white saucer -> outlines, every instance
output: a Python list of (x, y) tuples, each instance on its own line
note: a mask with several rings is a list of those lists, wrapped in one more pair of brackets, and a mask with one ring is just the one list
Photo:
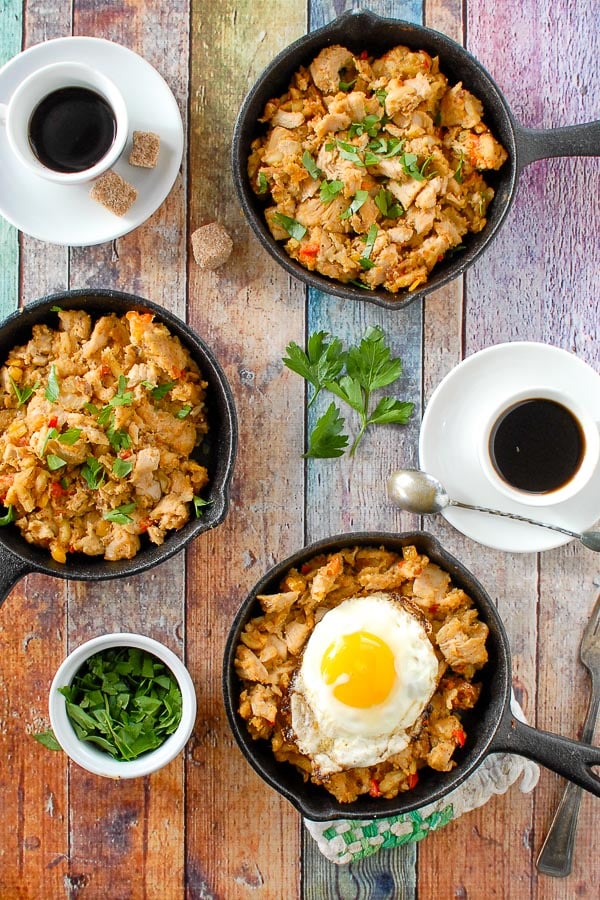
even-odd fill
[(121, 90), (129, 110), (130, 130), (152, 131), (160, 135), (160, 151), (157, 166), (152, 169), (130, 166), (127, 161), (131, 144), (131, 135), (122, 157), (112, 168), (137, 189), (138, 197), (125, 215), (119, 218), (89, 197), (90, 185), (57, 185), (33, 174), (14, 157), (9, 148), (4, 130), (0, 126), (0, 214), (24, 233), (50, 243), (75, 246), (99, 244), (124, 235), (140, 225), (160, 206), (170, 192), (179, 170), (183, 151), (183, 126), (180, 112), (172, 92), (160, 74), (142, 58), (127, 48), (106, 40), (89, 37), (65, 37), (38, 44), (17, 55), (0, 69), (0, 101), (6, 102), (17, 85), (37, 67), (61, 61), (85, 62), (106, 72)]
[[(593, 526), (600, 517), (600, 467), (586, 489), (572, 499), (559, 504), (537, 508), (514, 502), (495, 489), (487, 480), (479, 463), (475, 433), (508, 391), (544, 384), (573, 392), (600, 422), (600, 375), (578, 357), (557, 347), (535, 342), (514, 342), (496, 345), (473, 354), (453, 369), (440, 383), (432, 395), (424, 414), (420, 433), (419, 450), (420, 468), (439, 479), (452, 499), (528, 516), (579, 532)], [(449, 508), (442, 513), (450, 523), (465, 535), (486, 546), (509, 552), (537, 552), (561, 546), (573, 538), (546, 529), (473, 511)]]

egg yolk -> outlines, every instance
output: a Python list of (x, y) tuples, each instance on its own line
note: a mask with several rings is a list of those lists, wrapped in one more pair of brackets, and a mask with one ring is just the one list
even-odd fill
[(321, 670), (325, 683), (334, 685), (333, 694), (341, 703), (354, 708), (366, 708), (377, 705), (386, 700), (396, 680), (396, 673), (393, 654), (390, 648), (380, 637), (367, 632), (360, 631), (338, 637), (327, 649), (322, 657)]

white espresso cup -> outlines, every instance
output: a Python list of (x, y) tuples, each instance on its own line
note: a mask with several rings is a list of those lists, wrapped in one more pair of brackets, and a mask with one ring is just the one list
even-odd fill
[(38, 176), (60, 184), (77, 184), (95, 179), (112, 166), (123, 152), (127, 141), (129, 124), (126, 104), (117, 86), (100, 71), (83, 63), (60, 62), (38, 69), (22, 81), (12, 94), (7, 104), (0, 104), (0, 126), (5, 128), (9, 146), (22, 165)]
[(558, 504), (571, 499), (587, 486), (597, 469), (600, 459), (600, 434), (598, 424), (582, 405), (578, 398), (558, 390), (545, 387), (534, 386), (506, 396), (494, 408), (485, 421), (480, 433), (478, 450), (479, 460), (486, 478), (495, 489), (515, 502), (532, 506), (546, 506)]

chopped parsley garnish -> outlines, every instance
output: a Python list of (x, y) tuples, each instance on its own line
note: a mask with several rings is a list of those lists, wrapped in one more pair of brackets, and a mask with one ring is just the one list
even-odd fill
[(352, 123), (348, 131), (349, 137), (360, 136), (364, 134), (374, 138), (378, 133), (381, 127), (381, 119), (376, 115), (372, 114), (367, 116), (360, 122)]
[(340, 139), (336, 139), (336, 144), (339, 150), (341, 157), (356, 164), (358, 167), (364, 167), (365, 163), (360, 154), (360, 148), (355, 145)]
[(403, 168), (406, 174), (418, 181), (423, 181), (432, 176), (432, 172), (430, 176), (426, 174), (426, 170), (431, 162), (432, 156), (427, 157), (420, 168), (418, 165), (418, 158), (416, 154), (412, 153), (404, 153), (401, 160)]
[(397, 218), (403, 215), (405, 211), (401, 204), (395, 201), (393, 194), (388, 190), (382, 187), (374, 198), (374, 201), (383, 216), (387, 218)]
[(45, 437), (44, 442), (42, 446), (41, 452), (41, 456), (44, 457), (48, 443), (49, 441), (58, 437), (58, 430), (54, 427), (50, 427)]
[(376, 224), (372, 224), (369, 229), (365, 238), (362, 239), (365, 241), (365, 249), (363, 254), (359, 261), (360, 264), (363, 269), (368, 269), (373, 268), (375, 264), (370, 259), (378, 232), (378, 228)]
[(343, 182), (339, 180), (332, 181), (322, 181), (320, 189), (320, 198), (323, 203), (329, 203), (339, 195), (343, 188)]
[(457, 167), (454, 173), (454, 178), (458, 183), (462, 183), (463, 181), (464, 154), (462, 150), (460, 152), (460, 159), (458, 163)]
[(66, 461), (60, 457), (54, 454), (48, 454), (46, 458), (47, 463), (48, 467), (51, 471), (54, 471), (66, 465), (67, 465)]
[(357, 79), (355, 78), (350, 81), (346, 81), (340, 80), (338, 84), (339, 90), (343, 92), (347, 92), (351, 91)]
[(355, 193), (354, 198), (348, 208), (344, 212), (340, 214), (340, 219), (344, 220), (349, 218), (354, 214), (360, 210), (369, 197), (369, 191), (360, 190)]
[(102, 518), (108, 521), (124, 525), (133, 521), (132, 517), (129, 515), (136, 507), (136, 502), (131, 502), (104, 513)]
[(111, 399), (108, 405), (114, 407), (118, 406), (131, 405), (133, 402), (133, 391), (127, 389), (127, 378), (123, 375), (119, 375), (118, 381), (117, 392)]
[(118, 458), (113, 462), (112, 472), (119, 478), (123, 478), (128, 476), (131, 472), (133, 468), (133, 464), (129, 461)]
[(39, 382), (36, 382), (33, 387), (29, 387), (19, 388), (12, 377), (13, 376), (9, 376), (9, 381), (17, 399), (18, 407), (26, 403), (39, 386)]
[(192, 409), (192, 405), (186, 404), (180, 409), (175, 413), (176, 418), (181, 419), (187, 418)]
[(158, 385), (153, 385), (149, 382), (142, 382), (143, 385), (148, 388), (152, 396), (155, 400), (159, 400), (165, 397), (176, 384), (176, 381), (171, 381)]
[(81, 429), (77, 428), (71, 428), (58, 435), (58, 441), (68, 446), (74, 445), (79, 439), (81, 435)]
[(368, 150), (382, 159), (392, 158), (398, 155), (402, 151), (404, 144), (404, 140), (393, 137), (388, 138), (378, 137), (370, 142), (367, 146)]
[(273, 214), (273, 220), (288, 232), (291, 237), (299, 241), (303, 238), (307, 231), (306, 227), (293, 218), (278, 212)]
[(111, 446), (115, 452), (119, 453), (123, 450), (129, 449), (131, 445), (131, 440), (129, 434), (127, 432), (109, 427), (106, 432)]
[(268, 182), (266, 177), (263, 171), (259, 171), (257, 178), (257, 185), (259, 194), (263, 194), (267, 192), (268, 188)]
[(66, 710), (78, 739), (87, 741), (119, 760), (132, 760), (160, 746), (177, 728), (181, 720), (182, 698), (176, 679), (166, 665), (153, 655), (139, 648), (117, 647), (101, 651), (86, 660), (79, 669), (70, 684), (59, 688), (66, 699)]
[(81, 470), (81, 474), (90, 489), (95, 490), (99, 488), (103, 483), (105, 479), (105, 470), (101, 463), (93, 456), (88, 456)]
[(321, 176), (322, 172), (317, 166), (311, 155), (308, 150), (305, 150), (302, 157), (302, 164), (309, 174), (314, 180), (318, 180)]
[(56, 366), (51, 365), (48, 383), (45, 392), (45, 396), (48, 401), (52, 403), (57, 402), (60, 394), (60, 387), (56, 371)]

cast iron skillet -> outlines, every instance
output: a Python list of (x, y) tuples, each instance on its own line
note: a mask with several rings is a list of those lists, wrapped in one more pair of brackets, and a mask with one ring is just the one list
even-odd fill
[[(240, 110), (234, 130), (232, 149), (232, 166), (235, 185), (241, 204), (250, 224), (262, 245), (288, 272), (318, 291), (348, 299), (369, 301), (386, 308), (398, 309), (440, 287), (463, 272), (482, 254), (501, 226), (514, 199), (521, 170), (535, 160), (561, 156), (600, 156), (600, 121), (549, 130), (533, 130), (517, 124), (502, 94), (490, 75), (476, 59), (461, 46), (443, 34), (423, 26), (380, 17), (368, 11), (348, 11), (327, 25), (301, 38), (282, 51), (265, 70), (248, 94)], [(260, 134), (260, 119), (267, 101), (284, 93), (294, 72), (311, 61), (322, 48), (338, 43), (357, 53), (366, 50), (377, 57), (398, 44), (425, 51), (440, 58), (440, 68), (452, 84), (461, 81), (484, 105), (484, 120), (508, 152), (509, 158), (498, 173), (486, 173), (486, 180), (497, 192), (488, 210), (488, 221), (482, 232), (465, 236), (465, 250), (449, 255), (434, 268), (427, 283), (414, 290), (392, 294), (382, 288), (372, 291), (341, 283), (306, 269), (288, 256), (281, 243), (274, 240), (264, 220), (264, 202), (251, 188), (247, 173), (247, 162), (252, 141)]]
[[(261, 579), (242, 604), (232, 625), (225, 648), (223, 674), (224, 703), (232, 731), (246, 760), (267, 783), (285, 797), (307, 818), (317, 821), (386, 817), (419, 808), (443, 797), (463, 782), (488, 754), (503, 751), (521, 755), (537, 761), (594, 794), (600, 797), (600, 777), (594, 774), (591, 767), (600, 765), (600, 749), (530, 727), (514, 718), (510, 708), (511, 682), (511, 659), (507, 634), (493, 603), (483, 587), (465, 567), (441, 547), (436, 539), (424, 532), (413, 532), (396, 535), (372, 532), (340, 535), (317, 542), (296, 553), (273, 568)], [(245, 723), (238, 714), (240, 683), (234, 669), (235, 650), (244, 626), (251, 617), (261, 612), (257, 596), (264, 593), (278, 592), (280, 579), (292, 566), (300, 567), (303, 562), (320, 553), (327, 553), (353, 546), (383, 546), (397, 552), (410, 543), (451, 574), (454, 585), (464, 589), (477, 605), (480, 617), (489, 627), (488, 649), (489, 661), (476, 677), (483, 685), (480, 698), (474, 710), (461, 713), (467, 734), (465, 747), (454, 752), (458, 765), (449, 774), (422, 769), (419, 782), (415, 788), (390, 800), (376, 799), (366, 796), (348, 804), (340, 804), (324, 789), (305, 781), (291, 764), (276, 762), (268, 741), (251, 739)]]
[(133, 295), (110, 290), (89, 289), (67, 291), (53, 294), (28, 304), (21, 310), (9, 316), (0, 326), (0, 363), (4, 363), (10, 348), (29, 341), (33, 324), (44, 323), (53, 326), (59, 321), (52, 307), (59, 306), (63, 309), (84, 309), (94, 317), (113, 312), (120, 316), (129, 310), (150, 311), (167, 326), (172, 334), (179, 337), (199, 366), (204, 378), (208, 383), (207, 400), (210, 430), (206, 441), (195, 453), (195, 458), (208, 468), (210, 482), (202, 497), (210, 502), (199, 519), (193, 516), (180, 530), (169, 533), (161, 546), (145, 542), (132, 560), (110, 561), (81, 554), (69, 555), (65, 564), (56, 563), (46, 549), (28, 544), (15, 525), (0, 527), (0, 605), (18, 580), (24, 575), (35, 572), (76, 580), (93, 581), (137, 574), (171, 557), (197, 535), (220, 524), (226, 516), (228, 505), (228, 486), (233, 471), (237, 441), (237, 419), (232, 394), (222, 369), (207, 346), (194, 331), (170, 312), (157, 304)]

